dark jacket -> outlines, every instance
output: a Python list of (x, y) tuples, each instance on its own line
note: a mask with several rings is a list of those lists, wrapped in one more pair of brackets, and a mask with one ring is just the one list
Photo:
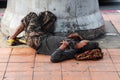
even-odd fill
[(51, 62), (60, 62), (64, 60), (73, 59), (75, 54), (76, 54), (76, 50), (75, 49), (67, 50), (62, 50), (58, 48), (58, 49), (55, 50), (51, 55)]
[(51, 62), (55, 62), (53, 63), (57, 62), (60, 62), (66, 60), (75, 58), (75, 54), (79, 54), (84, 52), (88, 50), (96, 49), (100, 49), (101, 50), (98, 43), (96, 42), (89, 42), (88, 44), (83, 47), (79, 49), (67, 49), (63, 50), (59, 49), (59, 48), (54, 51), (51, 55)]

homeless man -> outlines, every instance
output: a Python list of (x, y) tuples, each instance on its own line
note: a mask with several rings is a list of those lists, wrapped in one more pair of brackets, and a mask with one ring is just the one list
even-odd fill
[[(86, 40), (82, 40), (82, 37), (76, 33), (70, 34), (70, 35), (66, 37), (60, 36), (54, 36), (54, 24), (56, 20), (56, 16), (52, 13), (49, 11), (44, 11), (46, 12), (41, 12), (38, 16), (36, 13), (32, 12), (31, 12), (27, 15), (21, 20), (21, 23), (13, 35), (12, 35), (8, 38), (8, 42), (10, 42), (13, 46), (16, 41), (17, 36), (23, 31), (25, 31), (25, 34), (26, 44), (31, 47), (35, 49), (38, 54), (40, 53), (47, 54), (51, 55), (51, 61), (54, 62), (59, 62), (65, 60), (74, 58), (77, 53), (81, 53), (87, 51), (85, 50), (100, 49), (98, 43), (96, 42), (91, 42)], [(71, 42), (72, 40), (72, 44)]]

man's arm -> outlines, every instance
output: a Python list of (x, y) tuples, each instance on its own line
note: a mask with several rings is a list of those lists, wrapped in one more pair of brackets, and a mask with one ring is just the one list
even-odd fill
[(55, 49), (57, 50), (53, 52), (51, 56), (51, 61), (55, 63), (55, 62), (59, 62), (65, 60), (74, 58), (74, 56), (76, 52), (74, 49), (69, 50), (71, 49), (67, 50), (65, 50), (67, 47), (69, 43), (67, 41), (63, 41), (61, 46), (57, 49)]

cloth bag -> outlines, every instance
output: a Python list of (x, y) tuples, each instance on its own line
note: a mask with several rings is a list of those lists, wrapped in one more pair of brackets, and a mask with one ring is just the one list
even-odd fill
[(79, 61), (82, 60), (96, 60), (104, 58), (103, 57), (103, 52), (99, 49), (94, 49), (92, 50), (88, 50), (82, 53), (78, 54), (75, 55), (75, 59)]

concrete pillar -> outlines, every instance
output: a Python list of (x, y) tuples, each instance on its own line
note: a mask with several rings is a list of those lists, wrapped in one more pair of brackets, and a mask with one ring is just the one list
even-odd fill
[(4, 16), (1, 23), (1, 32), (5, 34), (5, 35), (9, 35), (10, 34), (16, 29), (19, 24), (21, 19), (28, 13), (32, 11), (38, 13), (42, 11), (48, 10), (52, 12), (57, 16), (56, 27), (55, 31), (56, 35), (65, 35), (72, 32), (77, 32), (83, 36), (84, 38), (88, 39), (92, 39), (99, 36), (99, 35), (104, 34), (104, 23), (103, 18), (99, 10), (98, 0), (8, 0), (7, 8), (5, 12)]

